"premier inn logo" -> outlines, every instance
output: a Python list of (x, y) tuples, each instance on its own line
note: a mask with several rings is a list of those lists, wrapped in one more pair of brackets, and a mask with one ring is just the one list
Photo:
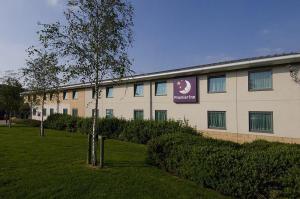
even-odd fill
[(196, 77), (185, 77), (187, 78), (183, 78), (175, 79), (173, 82), (173, 89), (174, 87), (173, 96), (173, 101), (176, 103), (196, 103), (197, 101), (197, 82)]

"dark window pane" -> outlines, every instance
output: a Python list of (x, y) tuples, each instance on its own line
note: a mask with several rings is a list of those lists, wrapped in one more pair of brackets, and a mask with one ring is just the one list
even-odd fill
[(249, 115), (249, 129), (250, 131), (259, 132), (272, 132), (273, 130), (273, 113), (271, 112), (250, 112)]

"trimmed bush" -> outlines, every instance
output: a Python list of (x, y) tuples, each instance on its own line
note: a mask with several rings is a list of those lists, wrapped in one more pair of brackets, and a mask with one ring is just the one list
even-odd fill
[(239, 198), (276, 198), (280, 197), (295, 198), (300, 197), (300, 183), (299, 179), (300, 167), (300, 146), (287, 144), (276, 143), (272, 143), (264, 141), (258, 141), (248, 144), (241, 145), (230, 142), (210, 139), (188, 134), (167, 134), (151, 140), (148, 144), (148, 162), (174, 174), (191, 180), (202, 186), (214, 189), (224, 194)]
[[(97, 121), (97, 129), (100, 134), (108, 137), (109, 138), (119, 139), (124, 141), (128, 141), (138, 143), (145, 144), (151, 139), (164, 134), (176, 133), (177, 132), (191, 134), (197, 134), (196, 130), (185, 123), (178, 121), (167, 121), (159, 122), (151, 120), (127, 120), (120, 118), (99, 118)], [(92, 130), (92, 118), (77, 118), (67, 115), (57, 114), (49, 116), (45, 122), (45, 127), (51, 129), (64, 130), (72, 132), (90, 133)]]
[(39, 127), (40, 125), (40, 121), (31, 119), (16, 119), (18, 118), (12, 120), (12, 122), (16, 124), (26, 125), (32, 127)]

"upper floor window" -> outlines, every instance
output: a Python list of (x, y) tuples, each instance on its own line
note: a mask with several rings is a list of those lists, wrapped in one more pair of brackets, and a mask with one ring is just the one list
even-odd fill
[(78, 99), (78, 92), (75, 90), (73, 90), (72, 95), (72, 99)]
[(106, 90), (106, 98), (112, 98), (113, 96), (113, 87), (107, 87)]
[(160, 82), (156, 82), (155, 85), (155, 95), (158, 96), (163, 96), (167, 95), (167, 85), (166, 81), (162, 81)]
[(221, 75), (219, 76), (212, 76), (208, 77), (208, 93), (218, 93), (225, 92), (226, 90), (226, 77), (225, 75)]
[(144, 85), (141, 83), (137, 84), (135, 84), (134, 87), (134, 95), (135, 97), (139, 97), (144, 95)]
[(95, 89), (94, 87), (92, 90), (92, 98), (94, 99), (96, 94)]
[(208, 111), (208, 128), (213, 129), (226, 129), (226, 112), (224, 111)]
[(49, 100), (52, 101), (53, 97), (53, 93), (50, 93), (49, 96)]
[(113, 109), (106, 109), (106, 118), (113, 118)]
[(257, 71), (249, 72), (248, 81), (249, 81), (248, 85), (249, 87), (249, 91), (262, 90), (268, 90), (272, 89), (272, 71), (268, 70), (266, 71)]
[(67, 91), (63, 91), (63, 100), (66, 100), (67, 98)]
[(272, 133), (273, 131), (273, 112), (266, 112), (252, 111), (254, 112), (249, 112), (249, 131), (252, 132), (261, 132)]
[(167, 111), (165, 110), (155, 110), (155, 120), (158, 121), (166, 121), (167, 119)]
[(37, 111), (36, 111), (35, 107), (32, 111), (33, 115), (36, 116)]

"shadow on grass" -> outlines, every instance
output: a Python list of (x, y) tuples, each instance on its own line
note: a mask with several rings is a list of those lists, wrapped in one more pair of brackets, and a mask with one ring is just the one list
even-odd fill
[(151, 166), (146, 164), (145, 162), (141, 161), (117, 161), (119, 162), (113, 161), (107, 161), (106, 163), (105, 161), (105, 166), (112, 168), (142, 168), (151, 167)]

